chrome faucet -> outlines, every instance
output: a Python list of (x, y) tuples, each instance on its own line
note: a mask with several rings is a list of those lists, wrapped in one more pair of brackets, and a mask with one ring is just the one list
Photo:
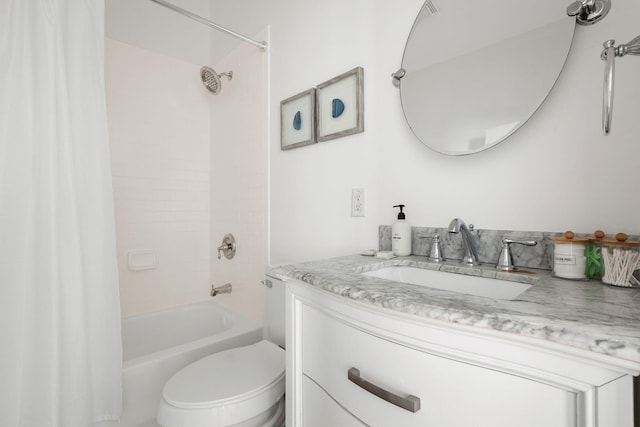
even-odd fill
[[(464, 222), (464, 221), (459, 218), (454, 218), (449, 225), (448, 230), (449, 233), (461, 234), (464, 250), (463, 256), (460, 262), (469, 266), (480, 265), (477, 253), (477, 245), (475, 237), (471, 232)], [(472, 224), (470, 228), (473, 228)]]
[(231, 293), (232, 291), (232, 287), (231, 283), (227, 283), (221, 286), (217, 287), (216, 287), (212, 284), (211, 286), (211, 290), (210, 294), (212, 297), (225, 293)]

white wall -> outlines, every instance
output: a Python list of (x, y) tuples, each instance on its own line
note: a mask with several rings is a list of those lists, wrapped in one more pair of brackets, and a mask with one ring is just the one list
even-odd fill
[[(433, 152), (417, 141), (404, 121), (397, 89), (391, 83), (390, 74), (400, 67), (405, 42), (422, 0), (408, 0), (399, 5), (377, 0), (302, 2), (291, 0), (273, 0), (268, 7), (258, 5), (265, 24), (271, 24), (269, 104), (268, 113), (270, 169), (269, 250), (272, 264), (349, 254), (377, 246), (377, 226), (394, 221), (393, 204), (406, 203), (409, 221), (416, 225), (445, 226), (456, 215), (481, 228), (561, 231), (567, 229), (589, 232), (597, 228), (640, 234), (637, 194), (640, 122), (634, 118), (640, 108), (639, 57), (630, 56), (618, 59), (613, 135), (602, 137), (600, 118), (603, 65), (599, 58), (602, 42), (610, 37), (624, 43), (639, 34), (633, 19), (640, 11), (640, 4), (631, 0), (618, 0), (604, 21), (590, 27), (578, 27), (573, 47), (565, 69), (552, 94), (535, 116), (507, 142), (483, 153), (465, 157), (448, 157)], [(162, 227), (161, 215), (149, 206), (162, 201), (145, 199), (147, 190), (130, 182), (176, 185), (170, 172), (155, 171), (148, 177), (132, 177), (134, 158), (145, 163), (145, 144), (161, 143), (168, 149), (170, 139), (181, 140), (179, 156), (196, 156), (195, 164), (184, 169), (201, 173), (208, 163), (242, 155), (234, 150), (254, 148), (255, 126), (239, 124), (239, 110), (253, 108), (254, 94), (250, 94), (248, 103), (232, 101), (220, 103), (221, 113), (233, 128), (218, 139), (216, 127), (211, 130), (217, 149), (232, 150), (209, 159), (209, 104), (213, 99), (193, 76), (201, 66), (144, 51), (129, 69), (123, 56), (132, 47), (113, 43), (107, 45), (107, 82), (109, 90), (119, 88), (118, 100), (110, 94), (111, 139), (123, 138), (114, 144), (116, 201), (125, 214), (118, 221), (119, 261), (129, 249), (150, 248), (143, 236), (153, 237)], [(225, 232), (243, 233), (237, 224), (250, 224), (243, 218), (230, 219), (194, 206), (184, 211), (185, 224), (199, 224), (188, 232), (194, 240), (181, 246), (182, 265), (145, 275), (122, 270), (123, 312), (129, 314), (207, 298), (209, 283), (240, 283), (232, 295), (222, 295), (219, 300), (255, 318), (259, 318), (263, 291), (256, 282), (264, 264), (264, 253), (254, 252), (255, 262), (248, 271), (243, 257), (236, 263), (218, 263), (209, 246), (217, 247)], [(365, 69), (365, 133), (284, 152), (280, 151), (279, 101), (310, 88), (358, 65)], [(366, 188), (366, 218), (350, 218), (351, 188)], [(183, 128), (165, 130), (172, 122), (165, 115), (167, 106), (197, 115), (193, 121), (182, 121)], [(247, 158), (252, 166), (234, 165), (242, 181), (253, 173), (250, 167), (266, 167), (268, 155), (258, 160), (251, 149)], [(251, 91), (254, 84), (236, 74), (232, 82), (224, 81), (223, 97), (236, 90)], [(259, 230), (255, 243), (239, 237), (239, 255), (252, 253), (251, 245), (266, 245)], [(196, 204), (209, 203), (208, 178), (186, 189), (203, 189)], [(232, 56), (229, 63), (215, 64), (217, 71), (231, 68), (242, 74), (241, 58)], [(159, 69), (181, 81), (174, 87), (155, 74)], [(206, 122), (203, 140), (190, 136)], [(243, 7), (222, 12), (245, 14), (251, 8)], [(224, 144), (229, 138), (246, 141), (237, 146)], [(147, 81), (143, 88), (131, 80), (134, 76)], [(143, 134), (140, 119), (152, 124)], [(191, 151), (189, 144), (197, 139), (200, 148)], [(252, 208), (252, 201), (238, 200), (243, 207)], [(190, 269), (193, 256), (198, 256), (197, 269)], [(118, 53), (120, 63), (111, 63), (113, 53)], [(215, 231), (212, 224), (219, 220), (221, 229)], [(139, 223), (141, 230), (125, 229)], [(122, 123), (114, 128), (115, 117)], [(252, 186), (244, 180), (239, 186)], [(178, 102), (185, 95), (190, 101)], [(129, 172), (121, 171), (129, 163)]]
[[(636, 187), (640, 180), (640, 121), (636, 120), (640, 105), (640, 58), (629, 56), (617, 60), (613, 132), (607, 137), (602, 135), (600, 118), (604, 63), (599, 58), (602, 42), (611, 38), (624, 43), (639, 34), (635, 19), (640, 12), (640, 2), (629, 0), (616, 1), (609, 15), (597, 25), (577, 28), (573, 45), (564, 71), (547, 101), (529, 122), (506, 142), (480, 154), (450, 158), (427, 149), (415, 138), (404, 121), (397, 89), (392, 85), (390, 74), (400, 67), (405, 41), (422, 0), (411, 0), (392, 5), (382, 0), (303, 2), (280, 0), (272, 2), (271, 29), (271, 199), (270, 204), (271, 262), (275, 264), (354, 253), (377, 245), (377, 225), (392, 223), (394, 216), (392, 205), (404, 202), (409, 221), (414, 225), (445, 226), (457, 215), (478, 228), (553, 231), (573, 230), (583, 232), (603, 229), (609, 233), (623, 231), (632, 234), (640, 233), (640, 201)], [(365, 133), (284, 152), (279, 149), (279, 101), (314, 86), (358, 65), (365, 67)], [(350, 218), (350, 192), (357, 187), (366, 188), (366, 218)]]
[[(376, 74), (389, 75), (400, 63), (387, 57), (383, 69), (380, 64), (378, 45), (385, 37), (376, 30), (378, 17), (373, 3), (365, 0), (345, 2), (335, 0), (320, 2), (300, 2), (279, 0), (273, 5), (274, 13), (271, 17), (271, 119), (270, 255), (272, 263), (276, 263), (333, 256), (351, 252), (356, 248), (372, 248), (376, 240), (379, 220), (375, 214), (379, 190), (377, 164), (379, 155), (378, 142), (384, 138), (377, 111), (380, 107), (376, 99)], [(357, 66), (364, 66), (365, 94), (365, 132), (337, 140), (280, 152), (280, 101), (332, 78)], [(350, 197), (352, 188), (366, 188), (366, 218), (350, 218)], [(393, 7), (388, 17), (393, 23)]]
[[(123, 317), (209, 298), (209, 181), (210, 97), (200, 82), (198, 66), (110, 39), (106, 39), (106, 83), (114, 194), (121, 302)], [(158, 268), (132, 272), (127, 266), (127, 253), (142, 250), (155, 252)]]

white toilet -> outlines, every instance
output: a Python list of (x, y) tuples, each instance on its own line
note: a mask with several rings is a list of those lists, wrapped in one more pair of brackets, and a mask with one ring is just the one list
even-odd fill
[(187, 366), (173, 375), (165, 385), (157, 416), (158, 423), (165, 427), (283, 427), (285, 415), (284, 405), (285, 383), (285, 307), (284, 282), (267, 276), (265, 339), (252, 345), (230, 349), (210, 355)]

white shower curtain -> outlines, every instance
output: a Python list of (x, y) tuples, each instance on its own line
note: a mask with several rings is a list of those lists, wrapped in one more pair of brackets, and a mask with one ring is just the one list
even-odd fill
[(103, 420), (117, 420), (121, 412), (121, 367), (120, 316), (110, 164), (107, 133), (104, 82), (104, 0), (0, 0), (0, 427), (84, 427)]

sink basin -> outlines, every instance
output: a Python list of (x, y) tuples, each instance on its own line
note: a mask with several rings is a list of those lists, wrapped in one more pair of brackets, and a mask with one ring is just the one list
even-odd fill
[(406, 266), (391, 266), (361, 274), (375, 277), (432, 288), (473, 295), (497, 299), (512, 300), (530, 288), (529, 284), (514, 282), (483, 277), (473, 276)]

